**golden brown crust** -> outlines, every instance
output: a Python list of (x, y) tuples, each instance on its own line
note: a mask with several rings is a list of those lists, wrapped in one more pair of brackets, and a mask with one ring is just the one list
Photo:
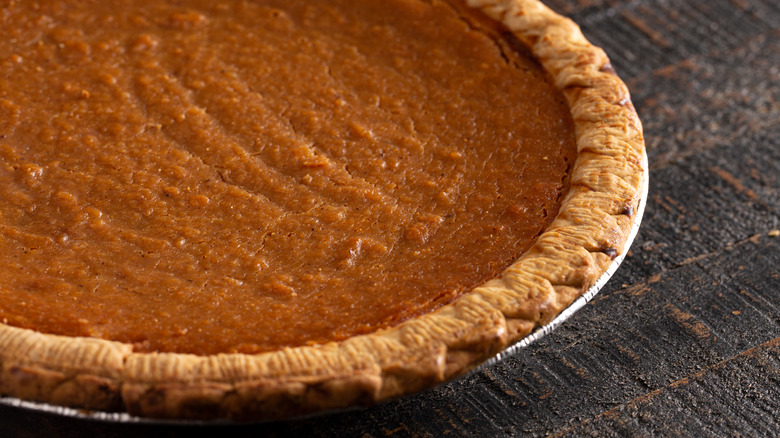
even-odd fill
[(210, 356), (133, 353), (131, 346), (115, 342), (41, 334), (0, 324), (0, 392), (6, 395), (64, 405), (104, 410), (127, 409), (131, 414), (154, 417), (260, 419), (277, 418), (342, 407), (370, 404), (423, 389), (468, 371), (552, 319), (592, 285), (624, 247), (637, 212), (640, 192), (646, 175), (642, 165), (644, 150), (641, 127), (625, 85), (615, 76), (603, 51), (588, 44), (574, 23), (554, 13), (535, 0), (467, 0), (468, 4), (503, 24), (530, 48), (567, 98), (575, 121), (579, 155), (571, 177), (571, 188), (555, 221), (530, 249), (498, 278), (490, 281), (443, 308), (390, 329), (329, 344), (286, 349), (257, 355), (225, 354)]
[(88, 338), (73, 338), (43, 334), (28, 330), (2, 325), (0, 329), (0, 393), (32, 400), (43, 400), (57, 404), (104, 410), (115, 410), (122, 406), (119, 390), (122, 383), (125, 358), (133, 351), (131, 346), (120, 343)]

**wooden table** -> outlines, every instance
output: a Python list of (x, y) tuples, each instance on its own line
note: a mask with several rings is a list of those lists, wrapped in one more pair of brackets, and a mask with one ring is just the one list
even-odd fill
[[(780, 2), (776, 0), (549, 0), (551, 7), (577, 20), (590, 40), (608, 52), (618, 73), (626, 80), (645, 127), (651, 171), (651, 190), (641, 231), (622, 267), (596, 299), (549, 336), (503, 362), (435, 390), (369, 409), (285, 423), (208, 428), (208, 432), (229, 436), (315, 436), (356, 437), (552, 435), (557, 436), (780, 436), (780, 185)], [(100, 424), (4, 408), (0, 412), (0, 436), (186, 436), (192, 428)]]

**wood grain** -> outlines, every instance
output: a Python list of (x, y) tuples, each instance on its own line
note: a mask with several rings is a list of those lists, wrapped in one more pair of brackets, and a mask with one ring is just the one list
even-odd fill
[(557, 431), (550, 436), (559, 437), (569, 436), (644, 435), (711, 436), (773, 436), (780, 428), (780, 342), (778, 337), (688, 377), (675, 381), (664, 387), (603, 412), (592, 419)]
[(780, 111), (780, 74), (777, 70), (780, 57), (780, 31), (774, 30), (753, 37), (734, 49), (714, 52), (708, 55), (692, 57), (631, 79), (628, 83), (635, 104), (639, 110), (647, 135), (647, 146), (652, 158), (651, 168), (655, 170), (688, 156), (707, 149), (737, 141), (744, 136), (759, 132), (777, 125), (777, 115)]
[(738, 47), (756, 36), (777, 28), (777, 17), (780, 13), (780, 4), (773, 0), (755, 0), (735, 1), (731, 0), (685, 1), (661, 0), (622, 1), (594, 0), (575, 3), (559, 1), (550, 2), (551, 7), (560, 11), (573, 10), (569, 15), (579, 24), (590, 41), (606, 50), (619, 74), (626, 80), (697, 56), (709, 56)]

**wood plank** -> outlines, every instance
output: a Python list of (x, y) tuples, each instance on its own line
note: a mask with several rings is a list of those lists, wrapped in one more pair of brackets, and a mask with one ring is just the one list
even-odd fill
[(709, 56), (697, 56), (633, 78), (627, 82), (633, 99), (644, 125), (647, 145), (651, 160), (651, 168), (657, 169), (691, 154), (735, 141), (749, 132), (756, 132), (775, 126), (780, 118), (780, 43), (780, 31), (775, 30), (756, 36), (733, 50), (717, 52)]
[(596, 417), (558, 431), (552, 437), (576, 436), (647, 435), (678, 436), (682, 437), (699, 436), (735, 436), (768, 437), (775, 436), (780, 428), (780, 338), (776, 338), (743, 353), (692, 375), (604, 412)]
[(712, 0), (705, 2), (692, 2), (665, 0), (618, 1), (600, 0), (574, 2), (570, 1), (554, 0), (548, 2), (552, 8), (567, 14), (581, 26), (586, 37), (593, 43), (605, 49), (618, 73), (625, 79), (644, 74), (695, 56), (707, 56), (717, 51), (722, 53), (738, 47), (744, 42), (780, 26), (780, 4), (774, 0), (752, 0), (748, 2), (728, 0)]
[(628, 257), (614, 281), (631, 284), (712, 253), (727, 250), (731, 245), (757, 234), (763, 234), (780, 227), (780, 126), (777, 125), (764, 131), (753, 133), (688, 158), (651, 173), (651, 190), (641, 230)]

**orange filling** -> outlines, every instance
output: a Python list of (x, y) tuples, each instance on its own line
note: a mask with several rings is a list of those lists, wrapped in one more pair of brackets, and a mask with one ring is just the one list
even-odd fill
[(135, 344), (136, 350), (192, 353), (255, 352), (340, 339), (385, 328), (445, 304), (502, 271), (531, 245), (557, 212), (575, 150), (572, 118), (561, 94), (548, 81), (544, 72), (511, 41), (451, 4), (411, 0), (351, 1), (289, 1), (132, 0), (124, 2), (68, 1), (11, 2), (0, 10), (0, 257), (0, 322), (55, 334), (92, 336)]

